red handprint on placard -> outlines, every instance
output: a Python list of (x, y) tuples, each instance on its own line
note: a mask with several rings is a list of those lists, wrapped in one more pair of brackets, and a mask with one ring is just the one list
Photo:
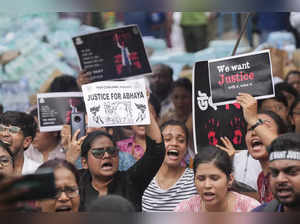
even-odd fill
[(245, 126), (245, 125), (241, 118), (239, 117), (234, 117), (233, 120), (230, 121), (230, 125), (233, 129), (233, 138), (232, 140), (233, 144), (238, 145), (240, 145), (242, 143), (243, 133), (242, 135), (242, 130)]
[(208, 140), (210, 145), (214, 145), (214, 146), (218, 144), (218, 138), (216, 136), (216, 129), (219, 128), (220, 124), (220, 122), (219, 121), (214, 119), (215, 118), (213, 118), (209, 120), (207, 124), (205, 124), (205, 128), (209, 130), (208, 133)]

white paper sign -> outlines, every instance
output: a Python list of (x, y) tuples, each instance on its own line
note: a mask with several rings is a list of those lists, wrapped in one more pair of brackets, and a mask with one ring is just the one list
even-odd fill
[(118, 126), (137, 125), (146, 125), (150, 124), (150, 117), (148, 105), (148, 99), (146, 94), (145, 81), (144, 79), (136, 79), (138, 80), (116, 81), (108, 81), (96, 82), (85, 85), (82, 86), (83, 94), (88, 116), (88, 126), (91, 127)]

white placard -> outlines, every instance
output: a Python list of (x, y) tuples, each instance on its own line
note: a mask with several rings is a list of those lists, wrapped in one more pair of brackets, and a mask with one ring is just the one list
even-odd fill
[(150, 117), (148, 105), (148, 98), (146, 92), (145, 83), (145, 79), (135, 79), (137, 80), (117, 81), (108, 81), (96, 82), (85, 85), (82, 86), (83, 94), (88, 116), (88, 126), (91, 127), (118, 126), (139, 125), (150, 125)]

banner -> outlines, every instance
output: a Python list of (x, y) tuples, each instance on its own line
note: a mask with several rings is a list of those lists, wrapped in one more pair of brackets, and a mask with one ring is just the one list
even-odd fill
[(274, 97), (274, 89), (272, 69), (269, 50), (268, 50), (246, 54), (208, 61), (209, 71), (210, 89), (212, 98), (212, 102), (216, 105), (223, 105), (236, 102), (236, 97), (239, 92), (248, 93), (255, 97), (257, 99), (264, 99)]
[(136, 25), (132, 25), (114, 29), (105, 30), (95, 33), (79, 36), (72, 38), (75, 47), (77, 52), (81, 68), (91, 72), (93, 81), (100, 81), (126, 78), (139, 75), (148, 74), (152, 72), (146, 53), (140, 31)]
[(217, 145), (215, 144), (223, 145), (219, 137), (228, 137), (236, 149), (245, 149), (246, 147), (244, 139), (246, 131), (246, 127), (241, 106), (238, 104), (229, 104), (221, 106), (217, 106), (213, 104), (209, 85), (208, 68), (208, 61), (200, 61), (195, 64), (193, 75), (193, 112), (194, 144), (196, 151), (201, 150), (201, 147), (209, 145)]
[(47, 93), (37, 94), (38, 110), (38, 116), (40, 128), (40, 132), (61, 131), (63, 124), (70, 124), (70, 117), (72, 112), (84, 112), (84, 104), (82, 94), (81, 92), (61, 92), (57, 93)]
[(150, 117), (148, 105), (148, 98), (146, 94), (145, 79), (137, 79), (139, 80), (115, 81), (108, 81), (96, 82), (85, 85), (82, 86), (84, 100), (88, 116), (88, 126), (91, 127), (118, 126), (137, 125), (146, 125), (150, 124)]

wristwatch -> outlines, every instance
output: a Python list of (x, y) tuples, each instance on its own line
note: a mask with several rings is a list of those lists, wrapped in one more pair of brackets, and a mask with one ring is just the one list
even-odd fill
[(263, 120), (259, 118), (255, 124), (248, 129), (248, 130), (252, 131), (258, 126), (263, 124), (265, 122)]

